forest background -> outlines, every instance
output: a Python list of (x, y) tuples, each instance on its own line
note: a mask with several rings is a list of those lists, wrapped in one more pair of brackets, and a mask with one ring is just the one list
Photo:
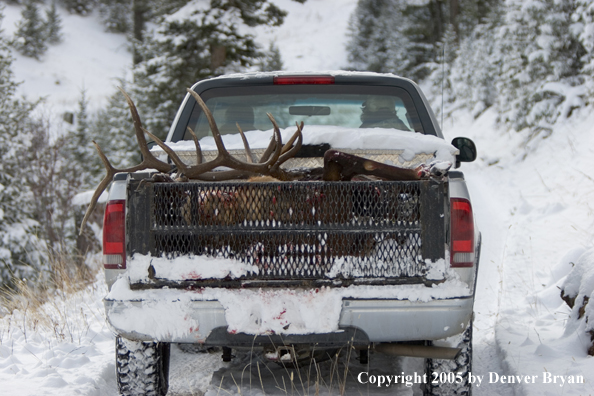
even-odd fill
[[(104, 169), (90, 141), (95, 140), (116, 166), (128, 166), (140, 160), (125, 99), (116, 88), (107, 102), (98, 107), (90, 103), (85, 89), (81, 91), (77, 112), (58, 115), (67, 122), (55, 124), (56, 116), (36, 112), (42, 102), (28, 100), (17, 95), (17, 84), (12, 68), (14, 53), (42, 60), (47, 49), (61, 41), (61, 23), (56, 6), (78, 15), (100, 14), (106, 31), (126, 34), (133, 61), (119, 85), (129, 93), (137, 105), (146, 128), (163, 139), (187, 88), (202, 79), (233, 72), (282, 70), (284, 61), (275, 42), (266, 48), (259, 47), (250, 31), (257, 26), (279, 26), (287, 14), (270, 0), (178, 0), (163, 2), (156, 0), (66, 0), (54, 1), (11, 1), (22, 5), (24, 11), (13, 35), (0, 34), (0, 238), (0, 284), (11, 289), (25, 278), (28, 284), (51, 285), (56, 276), (55, 263), (73, 263), (66, 268), (84, 269), (85, 256), (99, 248), (97, 244), (81, 244), (76, 223), (81, 219), (74, 210), (75, 196), (98, 185)], [(550, 136), (554, 125), (572, 117), (576, 109), (586, 107), (594, 96), (594, 6), (590, 0), (359, 0), (350, 20), (347, 70), (365, 70), (398, 74), (412, 79), (422, 85), (439, 116), (446, 116), (463, 107), (477, 118), (488, 109), (495, 109), (498, 123), (517, 132), (523, 145)], [(100, 232), (100, 218), (85, 231), (88, 240)]]

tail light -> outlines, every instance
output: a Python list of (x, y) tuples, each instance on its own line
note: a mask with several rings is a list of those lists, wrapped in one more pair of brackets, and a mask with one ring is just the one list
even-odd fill
[(108, 202), (105, 211), (103, 230), (103, 261), (105, 269), (126, 269), (125, 234), (125, 200), (113, 200)]
[(277, 76), (273, 78), (273, 84), (278, 85), (285, 85), (308, 84), (324, 84), (322, 85), (330, 84), (334, 84), (335, 80), (334, 76)]
[(471, 267), (474, 265), (475, 255), (474, 227), (473, 213), (471, 205), (468, 200), (459, 198), (451, 198), (451, 256), (450, 254), (451, 267)]

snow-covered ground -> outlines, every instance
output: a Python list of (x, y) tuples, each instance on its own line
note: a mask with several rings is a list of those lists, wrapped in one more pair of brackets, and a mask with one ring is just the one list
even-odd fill
[[(474, 389), (475, 395), (594, 395), (594, 359), (586, 354), (590, 341), (583, 320), (561, 300), (559, 287), (579, 257), (593, 242), (593, 206), (591, 198), (594, 182), (591, 157), (594, 153), (593, 116), (584, 108), (568, 120), (561, 121), (547, 138), (538, 136), (525, 146), (525, 135), (497, 128), (493, 111), (488, 111), (476, 120), (461, 111), (446, 119), (445, 132), (446, 137), (468, 136), (476, 142), (479, 153), (478, 161), (463, 166), (473, 200), (475, 215), (484, 236), (475, 305), (473, 374), (483, 376), (481, 385)], [(8, 395), (116, 395), (113, 337), (105, 322), (101, 299), (107, 292), (100, 277), (93, 286), (82, 292), (49, 300), (42, 313), (18, 312), (0, 318), (0, 393)], [(131, 58), (123, 36), (106, 33), (95, 17), (78, 17), (63, 13), (64, 43), (51, 47), (40, 62), (17, 55), (13, 67), (17, 78), (24, 81), (19, 91), (29, 98), (46, 97), (48, 111), (74, 110), (83, 87), (87, 89), (92, 108), (99, 105), (117, 84), (114, 79), (124, 75)], [(420, 394), (417, 387), (378, 388), (370, 385), (360, 386), (353, 377), (345, 379), (344, 367), (325, 364), (320, 374), (304, 371), (293, 375), (278, 366), (260, 364), (254, 356), (240, 355), (231, 363), (222, 363), (218, 353), (182, 350), (173, 346), (170, 395), (229, 394), (318, 394), (316, 387), (304, 389), (305, 375), (321, 379), (319, 394), (340, 395), (340, 386), (344, 385), (347, 394)], [(281, 28), (257, 28), (258, 39), (266, 48), (270, 40), (276, 40), (287, 70), (337, 70), (346, 63), (345, 34), (349, 16), (356, 4), (355, 0), (309, 0), (303, 5), (287, 0), (276, 0), (279, 5), (291, 13)], [(368, 370), (371, 375), (409, 373), (419, 363), (412, 360), (374, 356)], [(2, 29), (9, 35), (20, 15), (20, 7), (7, 4)], [(562, 379), (578, 379), (582, 376), (584, 384), (561, 383)], [(355, 375), (364, 368), (352, 362), (350, 373)]]
[[(118, 84), (117, 79), (126, 77), (132, 61), (126, 37), (120, 34), (105, 33), (103, 25), (96, 16), (82, 17), (73, 15), (58, 6), (58, 11), (62, 21), (62, 42), (55, 45), (49, 45), (46, 53), (37, 60), (14, 53), (16, 61), (13, 65), (15, 80), (23, 82), (19, 89), (20, 93), (32, 102), (44, 97), (43, 113), (61, 113), (66, 111), (75, 112), (84, 89), (89, 103), (89, 110), (96, 110), (107, 103), (107, 97), (113, 93)], [(5, 5), (4, 16), (1, 27), (5, 36), (11, 36), (16, 30), (16, 24), (21, 18), (22, 7), (11, 5)]]

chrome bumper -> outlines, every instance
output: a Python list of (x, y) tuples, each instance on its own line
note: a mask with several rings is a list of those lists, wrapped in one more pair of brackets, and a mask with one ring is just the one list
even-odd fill
[[(461, 333), (466, 327), (472, 316), (473, 308), (473, 297), (456, 298), (421, 302), (403, 300), (363, 300), (347, 299), (343, 300), (341, 313), (338, 325), (342, 329), (347, 328), (354, 329), (365, 334), (364, 338), (370, 342), (387, 342), (425, 340), (437, 340)], [(195, 301), (183, 304), (177, 301), (166, 302), (167, 307), (161, 306), (155, 309), (155, 302), (104, 300), (107, 318), (115, 332), (127, 338), (146, 341), (155, 340), (165, 342), (188, 343), (205, 343), (210, 344), (215, 341), (209, 337), (215, 329), (227, 328), (224, 307), (217, 301)], [(159, 315), (163, 309), (178, 311), (184, 327), (179, 323), (163, 324)], [(307, 343), (308, 335), (291, 337)], [(142, 326), (131, 318), (142, 317)], [(338, 331), (337, 336), (343, 331)]]

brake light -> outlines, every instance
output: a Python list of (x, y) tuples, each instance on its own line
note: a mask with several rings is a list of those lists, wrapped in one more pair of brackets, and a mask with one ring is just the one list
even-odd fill
[(284, 85), (307, 84), (321, 84), (319, 85), (328, 84), (334, 84), (336, 79), (332, 76), (277, 76), (273, 78), (273, 83), (276, 85)]
[(471, 205), (468, 200), (459, 198), (453, 198), (450, 200), (451, 204), (451, 248), (450, 257), (451, 267), (471, 267), (474, 265), (475, 255), (474, 227), (473, 213)]
[(103, 261), (105, 269), (126, 269), (125, 252), (125, 200), (113, 200), (108, 202), (105, 211), (103, 230)]

